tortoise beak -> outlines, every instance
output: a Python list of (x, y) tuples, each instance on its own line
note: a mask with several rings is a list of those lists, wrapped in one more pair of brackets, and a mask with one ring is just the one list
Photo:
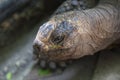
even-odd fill
[(33, 46), (34, 50), (38, 52), (45, 51), (47, 50), (47, 45), (45, 45), (48, 41), (50, 36), (53, 31), (55, 27), (54, 24), (50, 23), (52, 22), (48, 22), (46, 23), (41, 26), (40, 27), (38, 31), (37, 35), (33, 43)]
[(39, 42), (36, 38), (33, 43), (33, 47), (34, 51), (38, 53), (39, 51), (40, 53), (42, 46), (41, 48), (42, 44), (40, 42), (40, 40)]
[(35, 39), (33, 43), (33, 52), (35, 55), (35, 57), (47, 59), (48, 58), (47, 55), (44, 54), (44, 51), (48, 51), (47, 50), (45, 47), (44, 43), (43, 43), (40, 41), (36, 39)]

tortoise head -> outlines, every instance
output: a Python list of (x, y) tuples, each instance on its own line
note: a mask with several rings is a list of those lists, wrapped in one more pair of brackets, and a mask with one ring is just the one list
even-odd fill
[(72, 54), (73, 54), (74, 50), (73, 49), (73, 45), (74, 47), (76, 43), (75, 38), (76, 34), (75, 36), (76, 30), (75, 32), (75, 27), (71, 26), (73, 25), (71, 24), (67, 21), (63, 21), (59, 22), (55, 21), (50, 21), (46, 23), (41, 26), (40, 27), (39, 29), (36, 37), (33, 44), (34, 49), (38, 57), (39, 56), (41, 58), (47, 59), (50, 60), (62, 60), (69, 59)]

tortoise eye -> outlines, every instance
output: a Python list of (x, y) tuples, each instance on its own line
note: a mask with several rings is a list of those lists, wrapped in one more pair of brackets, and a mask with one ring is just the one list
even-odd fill
[(55, 44), (61, 44), (63, 42), (64, 38), (64, 36), (55, 36), (57, 37), (53, 37), (51, 41)]

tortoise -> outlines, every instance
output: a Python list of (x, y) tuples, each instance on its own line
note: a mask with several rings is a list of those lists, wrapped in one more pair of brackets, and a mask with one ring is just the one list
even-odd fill
[(71, 59), (78, 59), (84, 56), (88, 55), (92, 55), (101, 50), (105, 49), (112, 44), (113, 44), (118, 40), (119, 42), (120, 36), (120, 0), (102, 0), (98, 1), (97, 6), (95, 0), (87, 0), (89, 4), (88, 7), (84, 2), (82, 6), (79, 4), (84, 1), (81, 0), (68, 0), (64, 2), (52, 16), (48, 21), (41, 26), (40, 27), (37, 34), (33, 44), (34, 49), (36, 52), (35, 56), (36, 54), (40, 60), (40, 58), (50, 61), (63, 61)]

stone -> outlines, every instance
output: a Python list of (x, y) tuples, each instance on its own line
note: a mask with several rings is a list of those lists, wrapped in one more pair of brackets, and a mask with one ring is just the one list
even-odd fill
[(100, 54), (100, 55), (97, 65), (96, 69), (94, 73), (93, 79), (91, 80), (120, 80), (120, 50), (116, 50), (116, 52), (114, 49), (114, 52), (110, 51), (104, 51), (101, 53)]

